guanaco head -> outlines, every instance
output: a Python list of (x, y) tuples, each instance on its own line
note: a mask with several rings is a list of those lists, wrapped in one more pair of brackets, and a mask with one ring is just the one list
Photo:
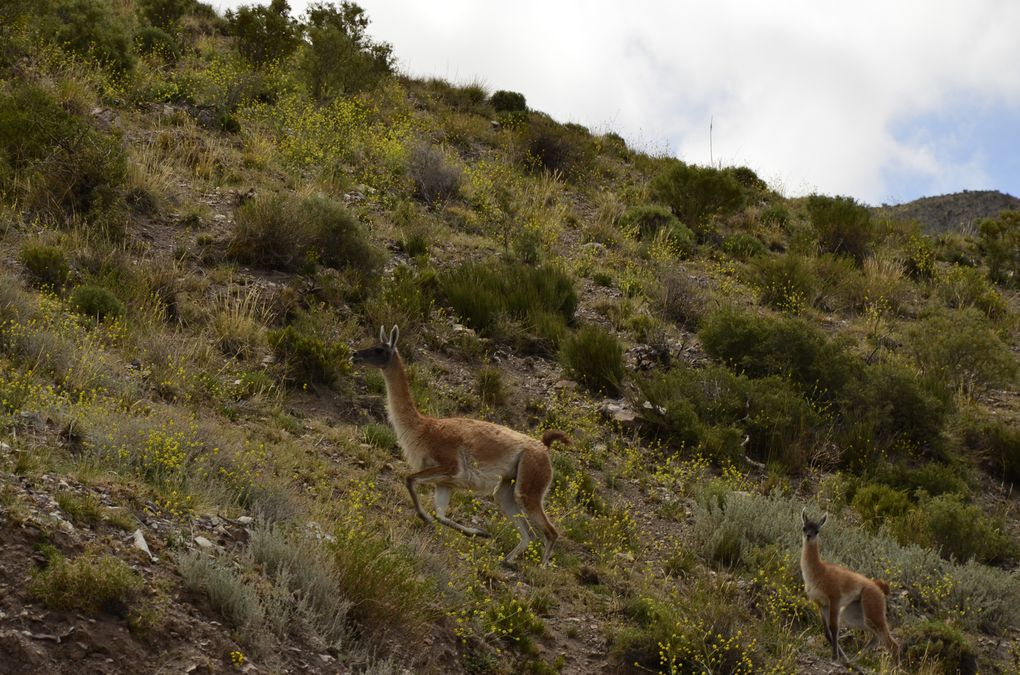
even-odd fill
[(803, 528), (802, 530), (804, 538), (808, 541), (814, 540), (818, 535), (821, 528), (825, 523), (827, 519), (827, 513), (824, 513), (819, 521), (815, 522), (808, 518), (805, 507), (801, 512)]
[(399, 328), (394, 324), (387, 339), (384, 327), (380, 327), (380, 344), (356, 351), (353, 356), (353, 363), (373, 366), (379, 368), (384, 368), (389, 365), (393, 357), (397, 352), (397, 342), (399, 335)]

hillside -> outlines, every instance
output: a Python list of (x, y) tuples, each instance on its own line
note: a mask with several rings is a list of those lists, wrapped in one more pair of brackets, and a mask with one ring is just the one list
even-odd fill
[[(857, 630), (840, 638), (857, 671), (872, 673), (1014, 673), (1020, 668), (1020, 391), (1020, 219), (1005, 213), (978, 229), (931, 235), (913, 220), (878, 214), (846, 197), (783, 198), (745, 167), (709, 168), (636, 152), (620, 137), (557, 121), (528, 107), (525, 93), (401, 76), (357, 5), (322, 6), (297, 19), (282, 2), (224, 17), (195, 0), (16, 0), (0, 11), (0, 673), (835, 673), (848, 669), (834, 662), (800, 575), (801, 512), (830, 514), (820, 536), (822, 556), (890, 583), (889, 622), (903, 652), (899, 666)], [(537, 542), (511, 566), (502, 563), (518, 535), (489, 496), (454, 492), (449, 517), (493, 536), (473, 537), (416, 518), (404, 481), (410, 470), (387, 418), (385, 378), (350, 357), (395, 324), (415, 406), (425, 414), (486, 419), (535, 436), (560, 428), (573, 442), (552, 446), (553, 483), (545, 507), (561, 535), (547, 567)]]
[(925, 233), (935, 235), (948, 232), (974, 232), (977, 225), (981, 220), (997, 218), (1004, 211), (1020, 211), (1020, 198), (997, 191), (965, 191), (959, 193), (922, 198), (903, 204), (874, 208), (877, 217), (900, 221), (915, 221), (920, 224)]

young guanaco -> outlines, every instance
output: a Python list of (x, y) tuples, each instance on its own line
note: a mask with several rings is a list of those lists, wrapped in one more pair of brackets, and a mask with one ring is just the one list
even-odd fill
[(899, 645), (890, 634), (886, 616), (886, 599), (891, 589), (884, 580), (871, 579), (838, 565), (824, 562), (820, 557), (818, 537), (820, 529), (827, 521), (827, 513), (816, 523), (807, 517), (806, 508), (802, 511), (803, 541), (801, 568), (808, 597), (818, 605), (821, 612), (826, 639), (831, 643), (833, 660), (848, 660), (838, 642), (840, 623), (852, 628), (862, 628), (871, 632), (872, 638), (865, 648), (872, 648), (879, 639), (898, 662), (899, 656)]
[(405, 482), (418, 516), (428, 524), (434, 521), (420, 504), (416, 486), (422, 482), (435, 485), (434, 502), (437, 521), (467, 535), (490, 536), (485, 531), (464, 525), (448, 518), (446, 514), (453, 489), (466, 489), (494, 495), (497, 503), (519, 532), (521, 541), (504, 558), (508, 564), (527, 548), (532, 538), (528, 523), (535, 527), (544, 542), (543, 564), (547, 564), (559, 534), (545, 513), (543, 503), (553, 477), (549, 448), (556, 441), (569, 443), (568, 435), (556, 430), (546, 431), (540, 441), (506, 427), (485, 421), (465, 418), (433, 418), (419, 413), (412, 398), (404, 365), (397, 348), (398, 326), (393, 326), (389, 336), (380, 328), (380, 344), (355, 352), (353, 362), (379, 368), (385, 380), (387, 395), (387, 412), (405, 459), (412, 469)]

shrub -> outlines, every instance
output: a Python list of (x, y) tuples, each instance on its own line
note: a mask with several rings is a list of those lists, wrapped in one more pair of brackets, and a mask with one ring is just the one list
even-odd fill
[(297, 21), (290, 16), (290, 8), (286, 0), (273, 0), (266, 6), (241, 6), (236, 11), (228, 10), (226, 16), (229, 34), (234, 37), (237, 51), (257, 68), (284, 60), (294, 52), (300, 43), (300, 29)]
[(744, 259), (752, 258), (763, 255), (767, 252), (767, 248), (763, 242), (755, 236), (748, 233), (738, 233), (726, 238), (723, 242), (722, 247), (724, 251), (735, 258)]
[(371, 423), (365, 426), (362, 431), (362, 435), (366, 443), (384, 450), (390, 450), (396, 447), (398, 440), (396, 434), (390, 426), (386, 424)]
[(624, 376), (623, 348), (615, 336), (595, 326), (585, 326), (566, 338), (561, 345), (560, 359), (569, 375), (591, 391), (615, 397), (619, 392)]
[(775, 376), (753, 381), (743, 375), (735, 375), (718, 365), (702, 369), (676, 367), (666, 373), (652, 375), (638, 381), (641, 398), (633, 403), (642, 410), (644, 425), (658, 436), (667, 438), (676, 447), (699, 447), (711, 458), (731, 461), (737, 459), (745, 452), (764, 461), (778, 463), (788, 469), (799, 469), (806, 460), (821, 420), (807, 401), (787, 382)]
[(979, 223), (980, 247), (989, 268), (989, 276), (998, 283), (1010, 287), (1020, 286), (1020, 212), (1014, 210), (1001, 213), (997, 218), (984, 220)]
[(16, 83), (10, 93), (0, 93), (0, 191), (19, 193), (30, 209), (58, 223), (64, 223), (76, 217), (94, 224), (116, 225), (109, 218), (121, 203), (121, 190), (127, 175), (126, 158), (118, 141), (93, 129), (84, 118), (67, 111), (45, 91), (30, 84)]
[(131, 50), (131, 41), (128, 27), (122, 16), (115, 11), (113, 4), (105, 0), (51, 0), (50, 9), (37, 19), (39, 28), (53, 43), (71, 52), (94, 60), (115, 74), (122, 75), (131, 70), (134, 60)]
[(204, 595), (212, 606), (226, 621), (231, 626), (249, 635), (265, 620), (265, 609), (259, 599), (255, 589), (244, 582), (232, 567), (198, 552), (191, 552), (178, 555), (176, 561), (186, 588)]
[(980, 453), (985, 461), (994, 468), (996, 475), (1000, 475), (1007, 481), (1020, 485), (1020, 426), (999, 420), (989, 418), (984, 420), (969, 422), (963, 430), (964, 445), (970, 450)]
[(875, 472), (875, 478), (885, 484), (904, 491), (911, 491), (916, 494), (925, 493), (931, 496), (946, 494), (966, 495), (969, 491), (966, 473), (960, 466), (947, 465), (934, 462), (926, 462), (915, 467), (905, 463), (884, 465)]
[(939, 294), (949, 307), (962, 309), (969, 307), (977, 308), (990, 318), (1003, 317), (1007, 311), (1006, 302), (999, 293), (988, 281), (980, 270), (970, 267), (955, 265), (940, 276), (937, 288)]
[(258, 197), (238, 207), (234, 232), (227, 248), (228, 254), (240, 261), (265, 268), (286, 271), (308, 270), (317, 262), (329, 267), (351, 269), (369, 277), (376, 274), (381, 264), (381, 253), (372, 245), (363, 229), (342, 204), (322, 196), (300, 197), (276, 194)]
[(941, 382), (950, 390), (962, 389), (968, 391), (981, 387), (992, 387), (1010, 384), (1015, 381), (1018, 365), (1008, 346), (1004, 344), (983, 314), (974, 308), (961, 310), (939, 311), (914, 324), (908, 331), (908, 340), (915, 359), (925, 375), (935, 382)]
[(434, 147), (424, 142), (418, 142), (411, 147), (408, 159), (408, 169), (415, 186), (415, 196), (431, 206), (453, 199), (459, 194), (462, 178), (462, 172), (458, 167), (448, 164), (441, 153)]
[(643, 205), (629, 208), (619, 219), (621, 227), (628, 229), (633, 229), (640, 238), (651, 237), (661, 230), (671, 230), (678, 226), (683, 226), (671, 210), (666, 207), (657, 205)]
[(20, 261), (26, 268), (37, 285), (59, 291), (67, 282), (70, 275), (70, 270), (63, 249), (57, 246), (36, 243), (23, 246), (18, 256)]
[(907, 275), (916, 281), (931, 281), (936, 275), (936, 257), (935, 250), (929, 238), (913, 234), (908, 241), (905, 248), (906, 258), (904, 265)]
[(146, 27), (137, 32), (134, 37), (136, 47), (140, 53), (158, 57), (168, 63), (175, 64), (181, 53), (181, 48), (177, 39), (162, 29), (155, 27)]
[(115, 317), (123, 315), (125, 310), (123, 303), (112, 293), (103, 287), (92, 285), (86, 285), (75, 288), (69, 300), (72, 309), (80, 314), (91, 317), (101, 321), (109, 317)]
[(821, 330), (801, 319), (758, 317), (732, 307), (724, 307), (706, 316), (698, 335), (707, 353), (735, 370), (756, 378), (774, 375), (788, 377), (813, 396), (830, 397), (841, 392), (849, 380), (859, 372), (859, 363), (851, 356), (843, 343), (828, 339)]
[(860, 488), (855, 492), (851, 505), (861, 518), (863, 523), (874, 529), (887, 520), (900, 518), (906, 514), (911, 506), (909, 498), (905, 492), (880, 484), (869, 484)]
[[(829, 311), (858, 312), (863, 310), (869, 298), (869, 284), (865, 275), (850, 258), (829, 254), (823, 254), (814, 261), (814, 274), (817, 279), (818, 291), (815, 304)], [(884, 286), (878, 289), (883, 297), (892, 290)]]
[(582, 176), (593, 155), (590, 140), (550, 120), (543, 118), (531, 122), (521, 130), (525, 164), (531, 171), (541, 171), (558, 172), (568, 179), (575, 180)]
[(708, 218), (715, 215), (726, 216), (742, 208), (744, 204), (744, 193), (736, 179), (729, 173), (708, 167), (697, 167), (674, 161), (667, 170), (653, 178), (650, 188), (653, 199), (670, 207), (675, 215), (686, 225), (698, 232)]
[(756, 280), (760, 293), (760, 302), (777, 310), (798, 313), (813, 304), (816, 294), (817, 282), (810, 264), (802, 257), (792, 253), (779, 256), (762, 257), (755, 262), (756, 272)]
[(898, 440), (905, 440), (914, 447), (935, 450), (941, 448), (941, 434), (948, 411), (948, 405), (944, 398), (934, 395), (926, 382), (920, 380), (908, 369), (901, 365), (883, 362), (867, 366), (847, 389), (843, 397), (845, 406), (859, 412), (869, 425), (872, 437), (881, 444), (891, 445)]
[(654, 297), (662, 317), (689, 330), (696, 330), (706, 312), (709, 299), (709, 292), (699, 281), (676, 269), (670, 268), (661, 273), (661, 284)]
[(460, 317), (476, 329), (491, 336), (505, 334), (507, 320), (518, 322), (528, 331), (546, 345), (557, 344), (566, 324), (572, 322), (577, 303), (577, 294), (570, 276), (558, 268), (546, 265), (536, 266), (512, 262), (468, 262), (439, 274), (439, 293)]
[(497, 368), (493, 367), (486, 367), (479, 370), (476, 380), (475, 392), (483, 405), (491, 407), (497, 407), (502, 405), (505, 401), (505, 393), (501, 371)]
[(1016, 556), (1017, 546), (979, 506), (963, 503), (957, 495), (940, 495), (925, 502), (912, 512), (905, 535), (910, 541), (936, 549), (942, 557), (962, 563), (973, 559), (985, 563), (1004, 560)]
[(288, 376), (299, 385), (315, 383), (332, 384), (337, 380), (338, 375), (346, 369), (350, 350), (340, 341), (327, 346), (320, 337), (308, 334), (301, 328), (291, 325), (284, 328), (270, 331), (268, 335), (269, 344), (285, 365)]
[(129, 605), (143, 588), (144, 582), (125, 562), (113, 556), (86, 553), (71, 561), (56, 552), (49, 552), (47, 566), (33, 576), (28, 586), (29, 593), (50, 608), (82, 611), (93, 613), (103, 611), (122, 616), (126, 615)]
[[(979, 671), (976, 651), (961, 631), (957, 628), (938, 620), (929, 620), (904, 628), (901, 637), (901, 658), (904, 666), (919, 669), (926, 665), (925, 673), (943, 673), (947, 675), (975, 675)], [(933, 660), (938, 670), (932, 670)]]
[(391, 44), (372, 41), (365, 32), (370, 22), (364, 10), (355, 3), (344, 0), (338, 5), (317, 2), (308, 7), (306, 18), (307, 48), (302, 64), (312, 96), (319, 100), (326, 100), (342, 95), (348, 95), (373, 88), (384, 77), (392, 73), (394, 62)]
[(139, 0), (139, 4), (142, 15), (152, 26), (165, 31), (170, 31), (176, 28), (179, 20), (199, 4), (197, 0)]
[(858, 264), (862, 263), (868, 251), (873, 235), (873, 227), (868, 209), (849, 197), (831, 197), (819, 195), (811, 195), (807, 202), (807, 209), (813, 226), (817, 234), (819, 243), (824, 251), (852, 257)]
[(526, 100), (524, 95), (520, 93), (504, 90), (498, 90), (491, 95), (490, 102), (494, 109), (497, 113), (510, 112), (523, 112), (527, 111)]

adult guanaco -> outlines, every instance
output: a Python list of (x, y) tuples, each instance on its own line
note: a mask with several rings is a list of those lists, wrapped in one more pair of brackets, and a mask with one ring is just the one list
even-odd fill
[(808, 597), (818, 605), (821, 612), (826, 639), (831, 643), (833, 660), (848, 660), (838, 642), (840, 623), (852, 628), (862, 628), (871, 632), (872, 638), (864, 648), (872, 648), (879, 639), (899, 661), (899, 645), (890, 634), (886, 616), (886, 599), (890, 592), (888, 584), (884, 580), (871, 579), (841, 566), (823, 561), (820, 556), (818, 534), (828, 517), (825, 513), (817, 523), (808, 518), (805, 507), (802, 511), (803, 541), (801, 568)]
[(405, 480), (417, 515), (428, 524), (434, 521), (420, 503), (417, 487), (419, 483), (435, 485), (434, 502), (437, 521), (466, 535), (489, 536), (484, 530), (466, 526), (448, 518), (446, 514), (453, 489), (466, 489), (494, 495), (497, 503), (519, 532), (521, 541), (503, 559), (508, 564), (527, 548), (532, 538), (529, 521), (541, 536), (544, 544), (542, 563), (547, 564), (559, 535), (545, 513), (543, 503), (553, 477), (549, 449), (554, 441), (570, 442), (566, 434), (556, 430), (546, 431), (540, 441), (501, 425), (469, 418), (435, 418), (420, 414), (413, 401), (404, 365), (397, 348), (399, 329), (394, 325), (388, 337), (384, 328), (380, 328), (380, 344), (354, 352), (353, 362), (378, 367), (385, 379), (388, 415), (404, 457), (413, 471)]

